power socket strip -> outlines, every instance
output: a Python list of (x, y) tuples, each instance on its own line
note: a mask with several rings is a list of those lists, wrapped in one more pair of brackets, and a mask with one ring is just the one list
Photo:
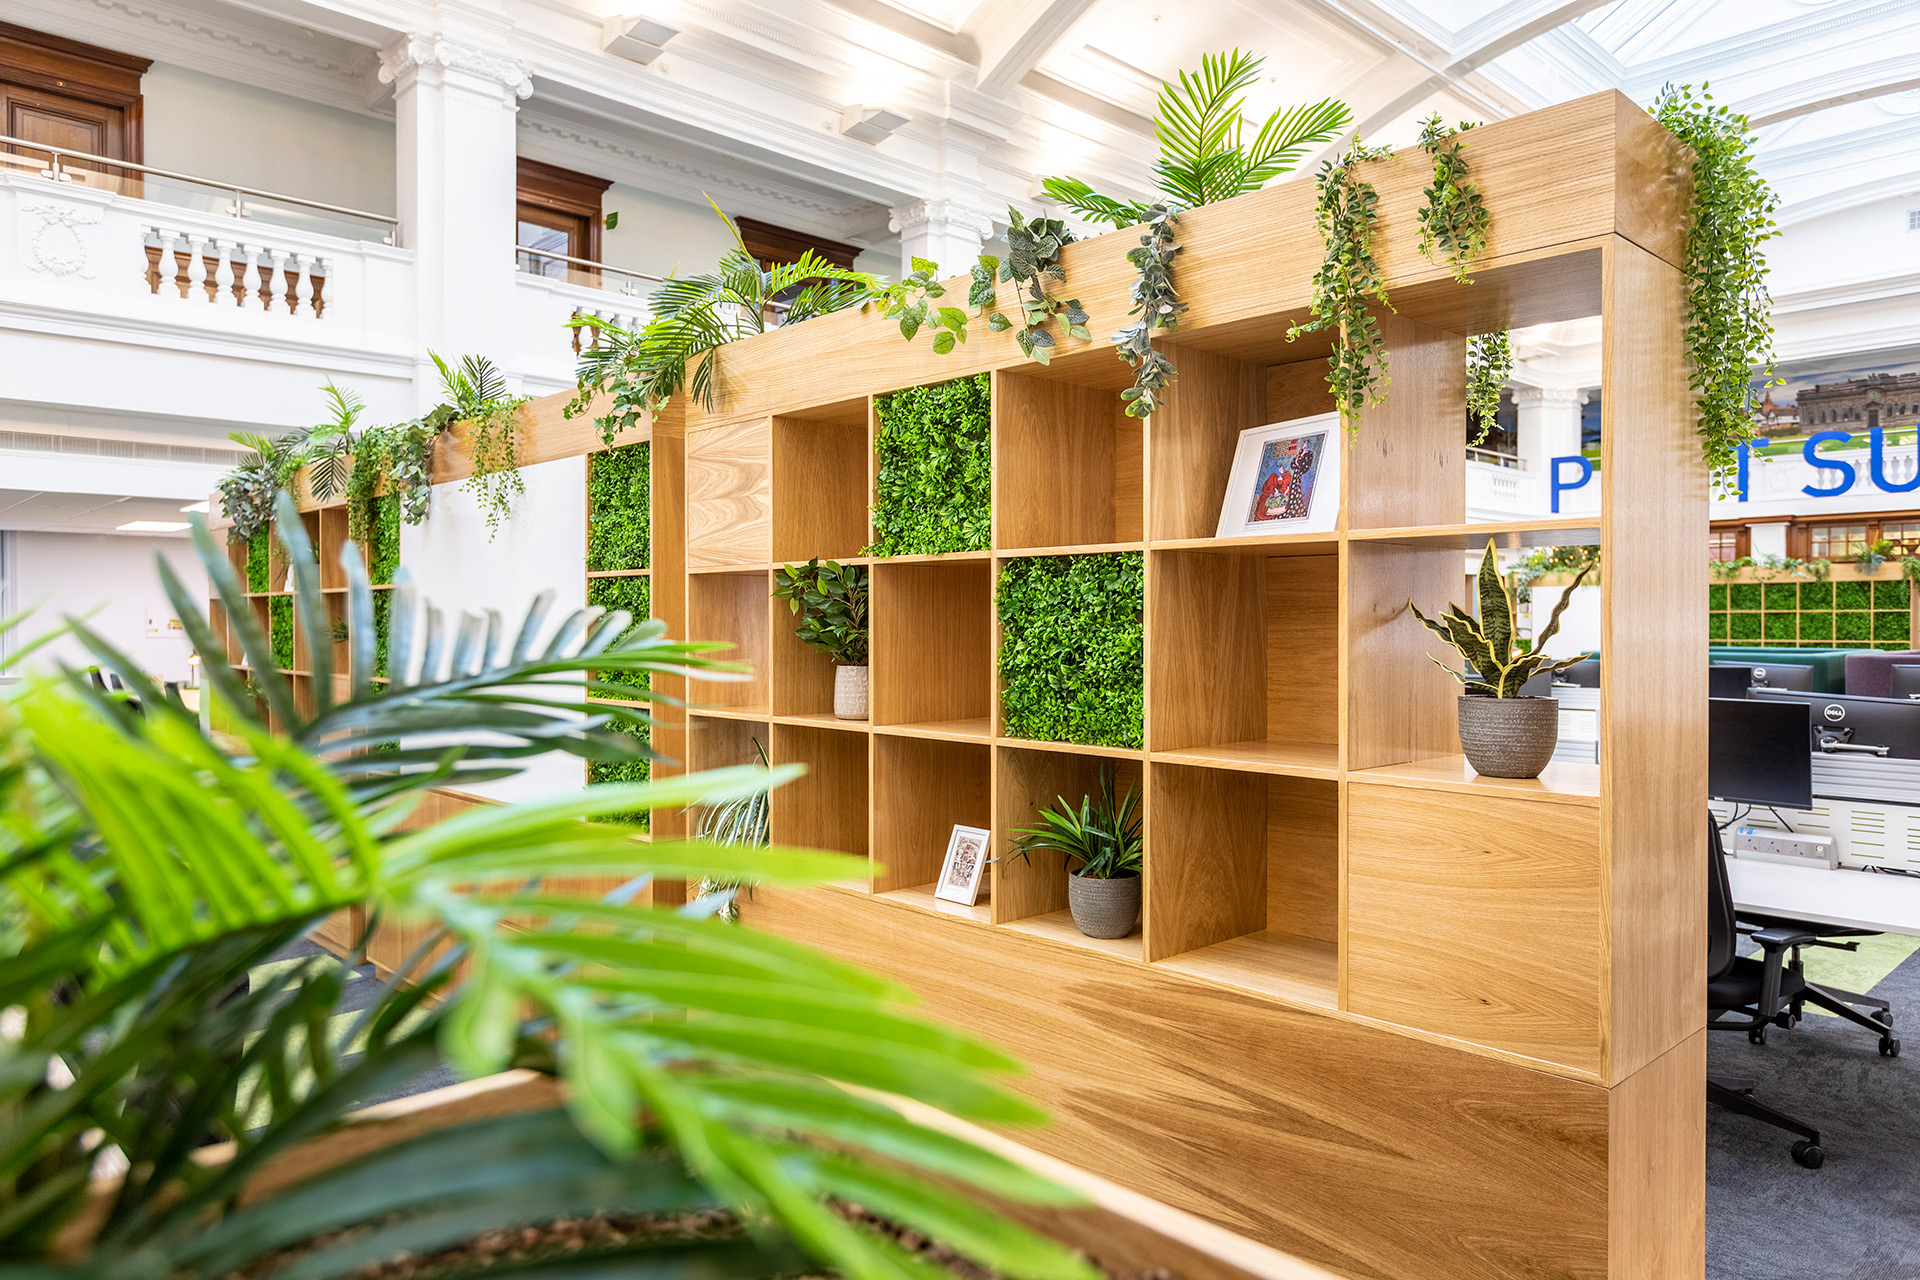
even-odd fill
[(1838, 845), (1831, 835), (1799, 834), (1748, 825), (1742, 825), (1734, 829), (1733, 851), (1738, 858), (1831, 869), (1839, 867)]

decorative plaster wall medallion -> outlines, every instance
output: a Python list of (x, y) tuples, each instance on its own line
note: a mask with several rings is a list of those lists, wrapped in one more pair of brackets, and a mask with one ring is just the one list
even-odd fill
[(22, 205), (22, 211), (40, 219), (40, 225), (29, 241), (32, 270), (63, 277), (74, 276), (84, 280), (94, 280), (94, 274), (85, 270), (88, 260), (88, 246), (78, 228), (99, 225), (100, 218), (73, 207), (54, 204)]

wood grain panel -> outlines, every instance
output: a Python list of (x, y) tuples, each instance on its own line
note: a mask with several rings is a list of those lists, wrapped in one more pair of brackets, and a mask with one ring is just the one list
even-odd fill
[(1344, 435), (1342, 527), (1351, 529), (1456, 524), (1465, 520), (1465, 339), (1458, 334), (1428, 326), (1401, 315), (1376, 316), (1388, 353), (1390, 382), (1385, 400), (1360, 411), (1357, 430)]
[(1460, 685), (1432, 662), (1428, 654), (1450, 655), (1438, 639), (1420, 625), (1406, 606), (1412, 597), (1430, 614), (1460, 596), (1462, 559), (1457, 550), (1416, 545), (1349, 543), (1346, 550), (1345, 685), (1347, 767), (1364, 769), (1459, 753), (1456, 706)]
[(1136, 542), (1144, 539), (1145, 503), (1145, 425), (1144, 420), (1127, 416), (1123, 411), (1118, 414), (1114, 429), (1114, 465), (1113, 540), (1119, 542)]
[(1270, 365), (1265, 371), (1265, 409), (1262, 416), (1266, 422), (1277, 422), (1334, 412), (1338, 406), (1327, 381), (1328, 367), (1324, 357)]
[(693, 571), (769, 563), (772, 553), (771, 469), (771, 422), (756, 419), (690, 435), (687, 445), (687, 568)]
[(1339, 789), (1336, 783), (1285, 777), (1269, 777), (1265, 841), (1268, 852), (1266, 928), (1285, 934), (1333, 943), (1339, 934), (1340, 858)]
[(1067, 908), (1065, 859), (1054, 853), (1037, 853), (1024, 860), (1012, 854), (1017, 831), (1038, 825), (1039, 810), (1058, 807), (1060, 799), (1077, 811), (1084, 797), (1097, 795), (1102, 769), (1111, 767), (1119, 793), (1130, 789), (1144, 802), (1140, 761), (1107, 761), (1079, 754), (1007, 748), (995, 751), (994, 810), (993, 923), (1003, 923), (1046, 914)]
[(1262, 371), (1255, 365), (1199, 350), (1169, 344), (1165, 350), (1181, 369), (1177, 381), (1163, 391), (1161, 409), (1152, 416), (1148, 432), (1148, 463), (1151, 497), (1147, 530), (1152, 539), (1203, 538), (1215, 533), (1240, 431), (1266, 423)]
[(1602, 901), (1610, 917), (1609, 1074), (1620, 1080), (1697, 1030), (1705, 961), (1705, 864), (1706, 620), (1697, 603), (1706, 596), (1707, 568), (1697, 557), (1672, 557), (1670, 548), (1703, 544), (1709, 508), (1681, 345), (1686, 286), (1680, 272), (1631, 243), (1616, 240), (1608, 255), (1608, 308), (1603, 337), (1602, 476), (1602, 558), (1609, 567), (1603, 584), (1601, 733), (1602, 840), (1610, 872)]
[(877, 725), (925, 723), (989, 717), (992, 713), (994, 673), (991, 644), (991, 574), (989, 561), (902, 564), (883, 561), (874, 564), (871, 608), (872, 716)]
[(859, 556), (870, 542), (867, 423), (863, 405), (861, 413), (851, 420), (825, 421), (787, 417), (775, 418), (772, 424), (773, 505), (772, 558), (783, 563), (802, 563), (813, 557), (836, 560)]
[(869, 845), (868, 736), (836, 730), (777, 724), (772, 726), (771, 756), (774, 764), (805, 764), (808, 770), (801, 778), (769, 792), (770, 839), (776, 844), (825, 849), (866, 857)]
[(830, 714), (833, 708), (836, 665), (828, 656), (809, 647), (800, 640), (795, 631), (798, 620), (788, 601), (776, 599), (770, 602), (771, 632), (768, 665), (773, 714), (782, 716), (795, 715)]
[(1264, 574), (1265, 731), (1260, 737), (1290, 743), (1338, 744), (1339, 738), (1339, 561), (1337, 555), (1274, 557), (1261, 564)]
[(1025, 548), (1096, 544), (1116, 541), (1116, 514), (1119, 508), (1117, 424), (1126, 420), (1117, 394), (1053, 379), (1042, 379), (1004, 371), (997, 374), (993, 384), (994, 483), (993, 510), (996, 547)]
[[(874, 893), (932, 884), (937, 879), (954, 824), (989, 829), (992, 823), (990, 749), (987, 745), (878, 735), (873, 738), (872, 792), (873, 814), (871, 854), (876, 865), (872, 887)], [(982, 878), (983, 892), (990, 880)]]
[(1705, 1260), (1706, 1032), (1703, 1027), (1614, 1087), (1610, 1120), (1610, 1264), (1609, 1280), (1638, 1280), (1642, 1277), (1704, 1280)]
[(1601, 875), (1597, 814), (1580, 807), (1385, 787), (1351, 787), (1348, 796), (1347, 834), (1346, 1007), (1353, 1013), (1457, 1037), (1599, 1075), (1602, 933), (1599, 890)]
[(726, 680), (695, 680), (688, 699), (694, 707), (761, 709), (769, 708), (769, 660), (771, 636), (771, 571), (692, 575), (688, 580), (688, 634), (693, 638), (732, 645), (711, 655), (720, 661), (746, 667), (745, 679), (735, 673)]
[(1151, 769), (1152, 805), (1149, 820), (1146, 943), (1149, 962), (1176, 955), (1266, 928), (1268, 903), (1267, 812), (1268, 777), (1252, 773), (1156, 764)]
[[(652, 615), (666, 622), (668, 636), (689, 637), (687, 604), (686, 547), (686, 484), (684, 418), (676, 404), (657, 419), (650, 448), (651, 558), (654, 569), (649, 592)], [(649, 708), (657, 723), (650, 734), (653, 747), (665, 757), (651, 766), (654, 777), (669, 777), (685, 772), (687, 717), (683, 706), (657, 701)], [(661, 809), (651, 814), (650, 827), (656, 836), (685, 835), (687, 817), (682, 809)], [(656, 676), (657, 688), (670, 697), (686, 699), (690, 682), (679, 676)]]
[(996, 1042), (1030, 1066), (1016, 1085), (1054, 1113), (1052, 1126), (1018, 1135), (1036, 1149), (1342, 1274), (1376, 1280), (1598, 1279), (1607, 1275), (1609, 1096), (1597, 1087), (1301, 1010), (1152, 967), (1142, 969), (1097, 953), (829, 889), (803, 895), (762, 889), (744, 909), (749, 923), (808, 941), (900, 980), (921, 995), (923, 1012)]
[(1266, 737), (1267, 622), (1265, 562), (1255, 557), (1182, 551), (1150, 553), (1150, 641), (1147, 648), (1150, 750), (1166, 750), (1256, 740)]
[(1615, 208), (1614, 231), (1658, 259), (1675, 268), (1683, 267), (1692, 190), (1692, 159), (1688, 148), (1630, 99), (1622, 95), (1613, 100), (1615, 116), (1614, 176)]

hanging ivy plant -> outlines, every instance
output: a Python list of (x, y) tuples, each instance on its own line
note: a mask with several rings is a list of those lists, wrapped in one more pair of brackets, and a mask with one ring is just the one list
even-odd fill
[[(1048, 363), (1057, 340), (1046, 325), (1057, 316), (1063, 318), (1068, 335), (1085, 340), (1092, 338), (1087, 326), (1089, 316), (1077, 299), (1060, 298), (1046, 292), (1046, 281), (1065, 282), (1065, 271), (1059, 260), (1061, 249), (1075, 238), (1060, 219), (1036, 218), (1030, 224), (1017, 210), (1009, 206), (1008, 257), (1004, 263), (992, 255), (981, 255), (981, 264), (998, 268), (1000, 281), (1021, 284), (1026, 291), (1019, 301), (1021, 318), (1015, 338), (1024, 354), (1044, 365)], [(1003, 313), (995, 310), (988, 318), (989, 328), (998, 333), (1017, 326)]]
[(1664, 86), (1651, 113), (1693, 152), (1693, 194), (1684, 265), (1689, 282), (1685, 339), (1703, 459), (1716, 486), (1728, 488), (1736, 481), (1739, 446), (1754, 435), (1755, 370), (1762, 370), (1760, 386), (1776, 384), (1766, 263), (1760, 246), (1779, 232), (1771, 217), (1778, 198), (1754, 170), (1746, 116), (1713, 104), (1704, 82), (1697, 97), (1692, 86)]
[(361, 434), (354, 446), (353, 465), (346, 479), (345, 490), (350, 538), (358, 545), (365, 547), (371, 534), (375, 498), (384, 483), (390, 496), (396, 497), (398, 517), (408, 525), (420, 525), (428, 514), (431, 490), (431, 468), (434, 443), (454, 414), (454, 405), (442, 405), (420, 418), (402, 423), (370, 428)]
[(1463, 153), (1467, 145), (1459, 136), (1476, 126), (1462, 122), (1457, 129), (1448, 130), (1437, 112), (1425, 123), (1418, 143), (1433, 161), (1432, 183), (1425, 189), (1426, 204), (1419, 212), (1419, 250), (1430, 260), (1447, 264), (1458, 283), (1471, 284), (1468, 265), (1485, 252), (1490, 215), (1476, 186), (1467, 180), (1468, 169)]
[(1180, 247), (1174, 241), (1178, 212), (1161, 203), (1150, 208), (1140, 246), (1128, 251), (1127, 258), (1139, 273), (1132, 290), (1136, 322), (1116, 333), (1112, 340), (1120, 357), (1135, 369), (1135, 384), (1121, 394), (1129, 416), (1144, 417), (1160, 408), (1158, 392), (1173, 381), (1177, 372), (1171, 359), (1151, 346), (1153, 332), (1174, 329), (1187, 306), (1179, 300), (1172, 278), (1172, 262)]
[(526, 492), (518, 467), (515, 436), (517, 407), (528, 398), (508, 397), (503, 379), (487, 358), (469, 355), (455, 369), (436, 353), (428, 352), (440, 371), (444, 390), (450, 401), (453, 418), (470, 422), (469, 450), (473, 469), (463, 487), (476, 494), (486, 518), (490, 540), (496, 536), (500, 522), (510, 516), (513, 500)]
[(1367, 405), (1384, 401), (1389, 372), (1386, 345), (1367, 302), (1369, 298), (1391, 310), (1384, 281), (1372, 250), (1379, 195), (1373, 185), (1356, 175), (1360, 163), (1389, 156), (1386, 148), (1367, 148), (1357, 139), (1339, 159), (1324, 162), (1316, 177), (1315, 223), (1322, 235), (1327, 254), (1311, 285), (1312, 320), (1289, 329), (1290, 342), (1304, 332), (1333, 329), (1336, 339), (1329, 360), (1328, 382), (1348, 431), (1357, 429), (1357, 414)]
[(870, 300), (881, 315), (897, 319), (903, 339), (911, 342), (923, 327), (934, 329), (932, 346), (935, 354), (947, 354), (967, 339), (968, 315), (962, 308), (935, 305), (945, 294), (945, 286), (937, 279), (938, 263), (918, 257), (910, 259), (914, 270), (902, 280), (874, 291)]
[(1485, 441), (1495, 425), (1501, 393), (1512, 371), (1513, 357), (1509, 333), (1502, 331), (1470, 337), (1467, 344), (1467, 377), (1466, 398), (1469, 415), (1478, 430), (1470, 443), (1477, 446)]

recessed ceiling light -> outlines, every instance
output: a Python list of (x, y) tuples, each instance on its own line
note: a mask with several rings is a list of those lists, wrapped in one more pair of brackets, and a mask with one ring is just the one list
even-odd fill
[(202, 501), (185, 506), (180, 509), (182, 512), (191, 513), (210, 514), (210, 501)]
[(191, 525), (187, 522), (157, 521), (149, 520), (136, 520), (117, 526), (117, 531), (152, 533), (176, 532), (188, 529)]

